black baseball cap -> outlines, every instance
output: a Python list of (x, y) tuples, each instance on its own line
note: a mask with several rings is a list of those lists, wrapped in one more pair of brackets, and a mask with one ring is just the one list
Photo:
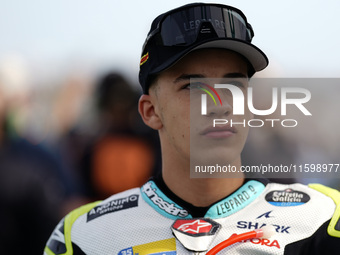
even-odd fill
[(238, 53), (248, 60), (251, 68), (248, 75), (252, 76), (255, 72), (263, 70), (268, 64), (268, 59), (264, 53), (257, 47), (251, 43), (254, 34), (253, 30), (246, 17), (239, 9), (230, 6), (219, 4), (193, 3), (169, 11), (158, 16), (152, 23), (149, 33), (143, 46), (140, 64), (139, 79), (144, 94), (148, 94), (150, 83), (154, 76), (170, 67), (186, 55), (194, 50), (206, 48), (219, 48), (231, 50)]

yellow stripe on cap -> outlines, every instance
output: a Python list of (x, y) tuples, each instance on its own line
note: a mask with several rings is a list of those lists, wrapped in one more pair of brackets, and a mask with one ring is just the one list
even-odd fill
[(147, 52), (146, 54), (141, 57), (140, 66), (144, 64), (149, 58), (149, 53)]

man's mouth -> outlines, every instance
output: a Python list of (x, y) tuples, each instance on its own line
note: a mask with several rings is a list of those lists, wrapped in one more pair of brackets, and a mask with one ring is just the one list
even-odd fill
[(200, 132), (200, 135), (212, 138), (226, 138), (235, 135), (237, 132), (235, 128), (227, 125), (222, 126), (210, 127), (209, 127)]

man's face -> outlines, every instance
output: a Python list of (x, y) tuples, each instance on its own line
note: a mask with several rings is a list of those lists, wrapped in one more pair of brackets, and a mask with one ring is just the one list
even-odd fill
[[(159, 117), (162, 124), (159, 130), (163, 153), (168, 153), (173, 158), (180, 159), (187, 162), (196, 158), (200, 161), (214, 161), (215, 163), (232, 163), (240, 160), (240, 155), (244, 145), (248, 132), (248, 128), (238, 127), (230, 128), (228, 124), (217, 126), (221, 129), (213, 129), (213, 119), (233, 119), (234, 122), (241, 122), (241, 120), (249, 118), (250, 114), (246, 112), (246, 116), (233, 116), (232, 109), (232, 97), (229, 91), (225, 89), (217, 90), (223, 103), (223, 106), (215, 106), (210, 101), (207, 108), (207, 115), (201, 115), (201, 97), (192, 95), (197, 89), (190, 85), (190, 78), (215, 78), (213, 82), (227, 78), (231, 81), (236, 80), (242, 83), (241, 89), (246, 97), (247, 83), (247, 62), (239, 55), (230, 51), (219, 49), (205, 49), (192, 52), (185, 57), (169, 69), (160, 74), (155, 85), (150, 90), (150, 95), (153, 99), (156, 113)], [(193, 103), (198, 106), (193, 108)], [(214, 83), (209, 85), (213, 87)]]

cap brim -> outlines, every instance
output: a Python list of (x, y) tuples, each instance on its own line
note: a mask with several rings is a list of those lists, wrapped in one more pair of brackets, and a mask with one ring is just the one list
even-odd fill
[(223, 39), (225, 40), (217, 40), (204, 43), (192, 49), (190, 52), (195, 50), (209, 48), (218, 48), (231, 50), (240, 54), (246, 58), (250, 63), (253, 67), (256, 72), (262, 70), (267, 67), (268, 63), (268, 59), (264, 53), (258, 48), (255, 46), (251, 44), (244, 43), (243, 41), (233, 40), (227, 40)]
[(240, 54), (248, 60), (253, 67), (256, 72), (260, 71), (267, 67), (269, 62), (267, 57), (259, 48), (252, 44), (247, 43), (236, 39), (215, 39), (215, 40), (202, 43), (198, 45), (193, 45), (192, 47), (186, 48), (174, 55), (170, 58), (164, 63), (154, 70), (152, 73), (155, 74), (169, 68), (185, 56), (191, 52), (199, 49), (216, 48), (225, 49), (233, 51)]

